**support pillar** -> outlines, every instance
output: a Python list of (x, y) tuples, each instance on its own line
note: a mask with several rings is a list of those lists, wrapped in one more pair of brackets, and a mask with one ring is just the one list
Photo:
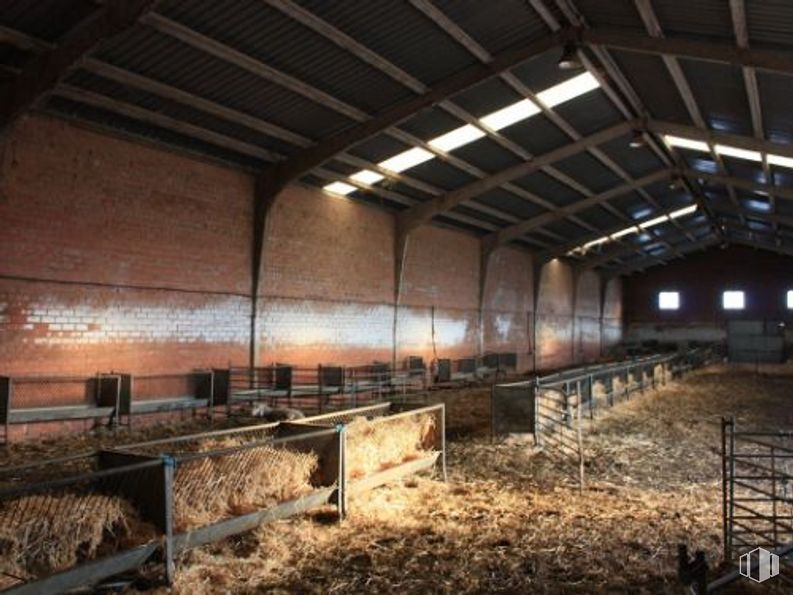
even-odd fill
[(260, 176), (255, 185), (253, 199), (253, 228), (251, 270), (251, 308), (248, 367), (255, 367), (259, 359), (259, 335), (258, 330), (259, 308), (259, 292), (261, 285), (261, 278), (265, 264), (265, 240), (269, 226), (271, 211), (278, 195), (285, 187), (281, 184), (271, 184)]
[(410, 232), (403, 229), (398, 224), (396, 228), (395, 239), (394, 256), (395, 260), (394, 277), (394, 304), (392, 334), (392, 370), (395, 370), (397, 366), (398, 350), (398, 333), (399, 311), (401, 300), (405, 261), (407, 253)]
[(484, 238), (481, 243), (480, 248), (479, 279), (478, 310), (478, 319), (477, 356), (480, 358), (484, 356), (485, 350), (484, 325), (485, 327), (485, 305), (487, 285), (489, 276), (490, 264), (494, 253), (497, 248), (497, 244), (489, 238)]
[(536, 372), (538, 368), (538, 354), (539, 350), (537, 329), (539, 316), (538, 315), (541, 288), (542, 274), (543, 269), (547, 261), (532, 256), (532, 287), (533, 291), (532, 314), (532, 322), (531, 337), (532, 347), (533, 371)]
[(600, 309), (599, 321), (600, 331), (600, 345), (599, 352), (600, 358), (604, 358), (604, 352), (605, 314), (608, 286), (612, 277), (603, 273), (598, 275), (600, 282), (600, 301), (599, 305)]

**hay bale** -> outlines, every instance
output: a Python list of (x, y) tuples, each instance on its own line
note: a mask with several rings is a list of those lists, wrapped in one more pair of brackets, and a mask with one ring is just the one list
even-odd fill
[[(300, 497), (313, 490), (312, 479), (318, 469), (318, 456), (314, 453), (303, 453), (267, 446), (261, 446), (229, 454), (192, 460), (177, 468), (174, 490), (174, 521), (176, 531), (182, 531), (216, 522), (223, 519), (248, 513)], [(232, 438), (220, 441), (210, 441), (198, 447), (203, 452), (238, 446), (243, 442), (239, 439)]]
[(121, 497), (96, 494), (61, 493), (24, 496), (0, 504), (0, 573), (26, 580), (69, 568), (78, 563), (113, 553), (123, 548), (148, 542), (157, 536), (155, 528), (141, 521), (137, 512), (129, 502)]
[(346, 455), (350, 478), (354, 479), (364, 477), (425, 456), (433, 451), (436, 425), (434, 416), (426, 414), (401, 417), (394, 419), (383, 418), (371, 421), (363, 417), (356, 417), (347, 426), (347, 446)]

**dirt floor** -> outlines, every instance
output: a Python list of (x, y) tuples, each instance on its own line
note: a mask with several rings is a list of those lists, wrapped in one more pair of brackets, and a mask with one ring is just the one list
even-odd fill
[(793, 408), (788, 403), (793, 377), (786, 374), (759, 375), (749, 370), (732, 371), (722, 366), (695, 373), (657, 392), (648, 391), (599, 414), (585, 436), (587, 488), (580, 494), (574, 466), (551, 461), (530, 444), (489, 443), (489, 389), (477, 389), (437, 392), (431, 399), (446, 402), (449, 440), (449, 483), (417, 478), (359, 496), (352, 501), (349, 518), (337, 525), (324, 513), (263, 527), (252, 533), (188, 553), (179, 562), (174, 592), (180, 594), (221, 593), (463, 593), (682, 593), (676, 579), (676, 544), (705, 550), (710, 560), (720, 559), (721, 527), (719, 424), (721, 415), (735, 415), (740, 427), (793, 427)]
[[(792, 428), (793, 412), (789, 399), (793, 385), (793, 368), (774, 368), (766, 372), (717, 366), (697, 372), (656, 392), (649, 390), (598, 414), (584, 436), (586, 459), (586, 490), (579, 492), (576, 465), (552, 461), (529, 442), (510, 441), (491, 444), (489, 435), (490, 389), (478, 388), (432, 392), (431, 402), (443, 401), (447, 407), (449, 482), (444, 483), (428, 478), (414, 478), (352, 498), (348, 518), (337, 524), (329, 510), (265, 526), (254, 532), (189, 552), (179, 560), (173, 593), (400, 593), (682, 593), (676, 579), (676, 544), (705, 550), (710, 561), (721, 556), (720, 425), (721, 415), (735, 415), (740, 428)], [(78, 441), (79, 450), (88, 450), (110, 439), (100, 436)], [(17, 447), (15, 461), (31, 447)], [(168, 431), (183, 433), (188, 427)]]

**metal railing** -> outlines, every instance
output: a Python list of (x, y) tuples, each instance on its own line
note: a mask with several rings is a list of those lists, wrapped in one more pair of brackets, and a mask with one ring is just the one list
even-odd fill
[[(778, 549), (793, 541), (793, 431), (737, 430), (734, 418), (722, 418), (722, 491), (723, 513), (723, 548), (725, 561), (734, 561), (755, 548), (762, 547), (768, 550)], [(792, 585), (793, 579), (780, 575)]]
[(584, 409), (588, 418), (593, 419), (600, 408), (613, 406), (620, 399), (628, 399), (634, 393), (665, 384), (668, 379), (717, 359), (718, 355), (709, 350), (699, 349), (679, 353), (655, 355), (623, 361), (577, 368), (537, 377), (526, 381), (494, 385), (492, 390), (491, 409), (491, 436), (515, 433), (534, 433), (538, 442), (544, 426), (540, 424), (540, 397), (544, 391), (556, 391), (564, 395), (563, 404), (568, 410), (566, 414), (568, 419), (576, 413), (571, 407)]
[[(115, 449), (62, 458), (3, 471), (0, 480), (0, 523), (0, 585), (13, 593), (56, 593), (95, 583), (139, 566), (159, 555), (169, 581), (174, 577), (174, 557), (180, 552), (330, 503), (336, 506), (341, 519), (346, 512), (347, 493), (368, 490), (403, 476), (432, 469), (439, 462), (445, 480), (445, 410), (443, 405), (400, 410), (389, 402), (347, 411), (328, 413), (294, 423), (266, 424), (130, 444)], [(48, 544), (41, 555), (24, 539)], [(55, 471), (64, 476), (39, 482), (40, 477)], [(380, 448), (387, 454), (372, 459), (370, 453)], [(369, 463), (363, 473), (356, 473), (364, 459)], [(388, 439), (398, 441), (394, 444), (369, 443)], [(88, 471), (70, 475), (66, 469)]]

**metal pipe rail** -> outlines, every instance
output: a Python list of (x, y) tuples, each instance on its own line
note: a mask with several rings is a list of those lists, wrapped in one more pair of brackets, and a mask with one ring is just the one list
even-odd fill
[[(613, 405), (616, 398), (621, 396), (627, 398), (634, 392), (656, 387), (658, 383), (665, 384), (668, 376), (678, 375), (690, 369), (704, 365), (716, 356), (709, 350), (696, 349), (680, 353), (663, 354), (604, 364), (573, 369), (543, 376), (520, 382), (494, 385), (491, 402), (491, 438), (500, 435), (514, 433), (538, 433), (538, 416), (537, 406), (539, 394), (546, 389), (562, 390), (567, 396), (568, 403), (577, 400), (579, 406), (587, 409), (591, 419), (600, 404), (595, 395), (595, 387), (601, 384), (607, 405)], [(617, 391), (613, 382), (617, 379), (624, 385)], [(656, 366), (661, 366), (661, 379), (656, 378)]]
[[(32, 502), (56, 513), (60, 520), (79, 519), (78, 510), (90, 513), (92, 495), (115, 498), (156, 529), (151, 541), (109, 551), (100, 559), (84, 559), (71, 566), (55, 568), (55, 572), (27, 575), (25, 581), (1, 592), (15, 595), (41, 592), (58, 593), (94, 584), (158, 559), (162, 561), (168, 581), (174, 577), (174, 557), (180, 552), (330, 503), (336, 506), (341, 519), (347, 512), (347, 494), (361, 492), (414, 473), (431, 470), (440, 462), (442, 477), (446, 480), (445, 411), (443, 404), (414, 408), (399, 408), (388, 402), (353, 410), (329, 413), (291, 423), (266, 424), (132, 444), (113, 450), (62, 458), (21, 467), (14, 470), (52, 466), (87, 457), (98, 462), (99, 469), (90, 473), (11, 487), (0, 491), (0, 522), (12, 533), (19, 522), (40, 522), (41, 513), (31, 516)], [(433, 415), (431, 450), (418, 459), (384, 464), (376, 472), (351, 480), (348, 459), (347, 424), (363, 416), (375, 425), (397, 424), (407, 417)], [(246, 486), (271, 474), (261, 472), (279, 459), (288, 466), (300, 454), (318, 457), (316, 471), (311, 474), (311, 490), (261, 507), (252, 501), (253, 511), (238, 516), (221, 505), (226, 494), (234, 494), (238, 502), (250, 494)], [(68, 531), (53, 534), (55, 540), (68, 536)], [(198, 506), (200, 514), (191, 516), (191, 508)], [(366, 433), (356, 436), (354, 440), (366, 440)]]

